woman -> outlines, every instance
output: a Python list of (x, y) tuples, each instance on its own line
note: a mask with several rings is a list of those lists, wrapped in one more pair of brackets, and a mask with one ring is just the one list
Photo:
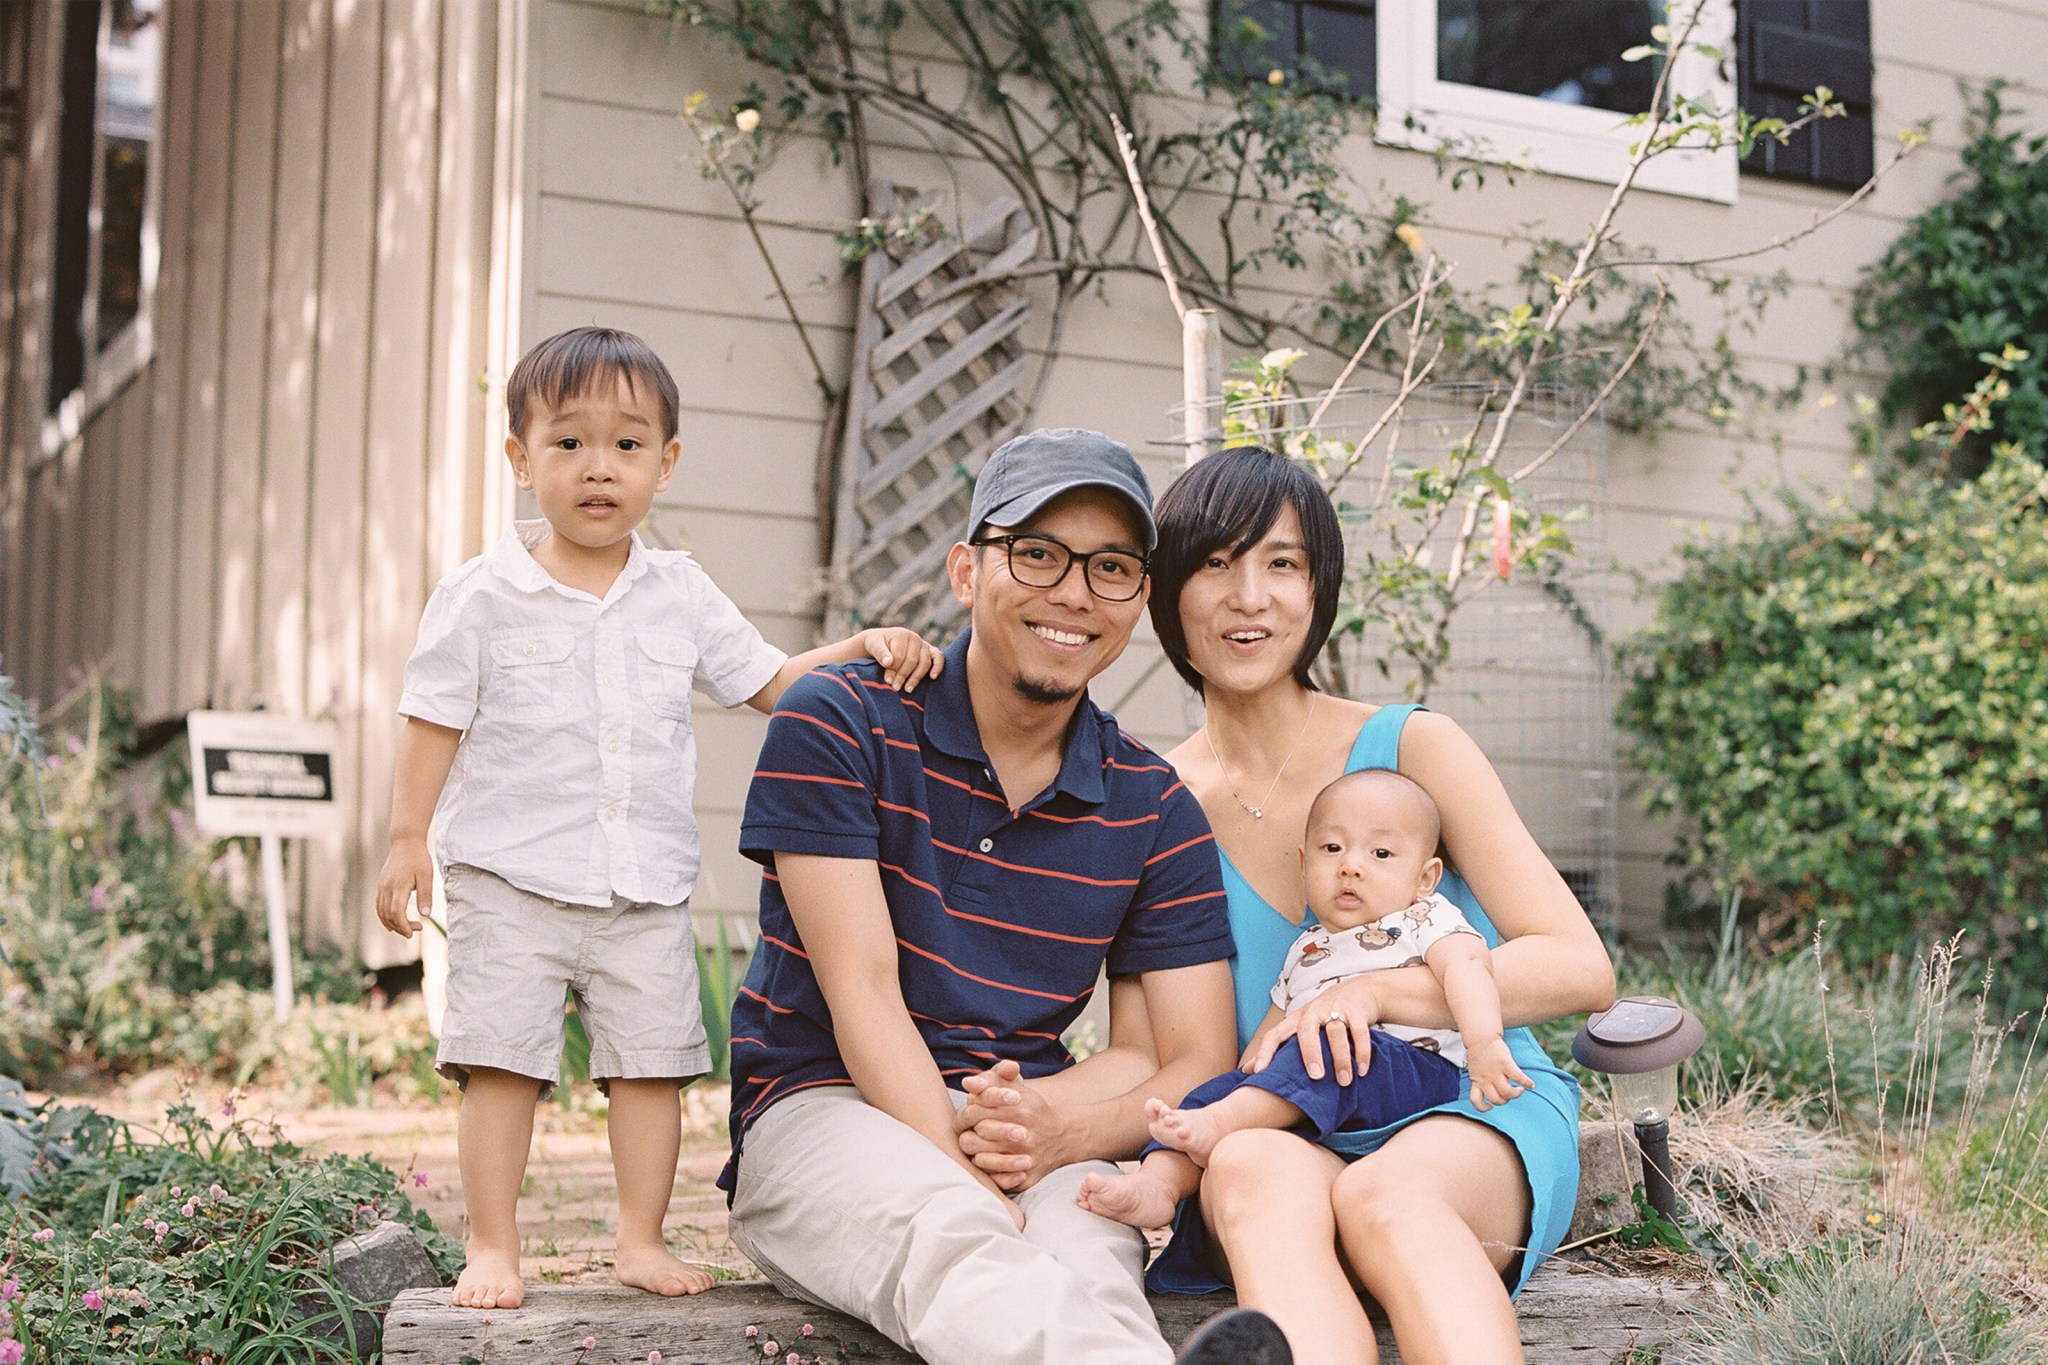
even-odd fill
[[(1219, 1144), (1203, 1177), (1199, 1213), (1234, 1280), (1239, 1300), (1280, 1322), (1300, 1363), (1374, 1361), (1374, 1336), (1353, 1287), (1362, 1285), (1387, 1312), (1406, 1362), (1522, 1360), (1510, 1292), (1562, 1240), (1577, 1186), (1577, 1086), (1548, 1062), (1522, 1025), (1608, 1006), (1614, 994), (1612, 966), (1595, 929), (1521, 822), (1493, 768), (1455, 722), (1412, 706), (1379, 707), (1319, 693), (1309, 674), (1335, 619), (1343, 568), (1342, 534), (1329, 499), (1306, 469), (1262, 449), (1240, 448), (1201, 461), (1161, 496), (1150, 611), (1169, 660), (1205, 701), (1205, 725), (1168, 756), (1209, 815), (1222, 855), (1238, 957), (1233, 961), (1241, 1045), (1264, 1013), (1266, 997), (1303, 915), (1300, 846), (1309, 803), (1327, 782), (1356, 767), (1393, 767), (1423, 785), (1441, 807), (1447, 893), (1490, 940), (1509, 1044), (1536, 1089), (1483, 1114), (1461, 1101), (1386, 1130), (1336, 1136), (1324, 1147), (1270, 1129), (1236, 1132)], [(1367, 974), (1336, 986), (1275, 1026), (1246, 1057), (1255, 1070), (1281, 1046), (1299, 1046), (1312, 1075), (1321, 1072), (1324, 1040), (1340, 1082), (1373, 1024), (1452, 1025), (1442, 992), (1425, 966)]]

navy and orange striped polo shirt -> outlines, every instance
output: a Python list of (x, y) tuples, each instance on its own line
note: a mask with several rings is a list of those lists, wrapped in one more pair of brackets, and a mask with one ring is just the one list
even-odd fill
[(949, 1086), (1004, 1059), (1015, 1060), (1029, 1079), (1073, 1064), (1060, 1038), (1094, 991), (1101, 967), (1120, 976), (1223, 960), (1233, 953), (1216, 846), (1204, 813), (1167, 763), (1119, 731), (1113, 717), (1083, 698), (1055, 782), (1013, 815), (992, 773), (969, 702), (964, 633), (948, 650), (944, 673), (907, 696), (888, 689), (873, 663), (820, 667), (789, 687), (770, 723), (744, 811), (740, 849), (765, 867), (760, 898), (760, 944), (732, 1012), (732, 1161), (719, 1181), (729, 1192), (746, 1128), (776, 1101), (809, 1087), (850, 1083), (834, 1039), (827, 1007), (773, 871), (776, 853), (797, 853), (877, 862), (897, 941), (899, 974), (906, 1005)]

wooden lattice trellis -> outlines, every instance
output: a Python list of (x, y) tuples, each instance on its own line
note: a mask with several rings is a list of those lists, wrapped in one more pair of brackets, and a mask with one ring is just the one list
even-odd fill
[[(828, 601), (828, 633), (839, 634), (864, 624), (904, 624), (943, 638), (957, 629), (963, 614), (943, 581), (944, 557), (965, 530), (974, 478), (990, 453), (1020, 430), (1026, 406), (1020, 391), (1027, 366), (1021, 334), (1030, 312), (1025, 294), (999, 278), (1037, 252), (1038, 233), (1020, 204), (1006, 198), (975, 213), (958, 232), (895, 233), (864, 261), (853, 370), (838, 469)], [(901, 222), (933, 208), (937, 197), (884, 185), (873, 208), (876, 220)]]

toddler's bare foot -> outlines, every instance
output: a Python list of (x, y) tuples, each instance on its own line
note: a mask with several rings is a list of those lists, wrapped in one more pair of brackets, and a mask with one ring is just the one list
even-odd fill
[(451, 1294), (451, 1303), (455, 1306), (508, 1309), (519, 1307), (523, 1302), (524, 1291), (517, 1254), (471, 1246), (468, 1250), (466, 1263)]
[(1205, 1168), (1214, 1147), (1227, 1130), (1210, 1109), (1182, 1110), (1167, 1107), (1162, 1100), (1147, 1100), (1148, 1130), (1155, 1141), (1184, 1153), (1199, 1167)]
[(661, 1246), (618, 1248), (615, 1264), (616, 1279), (624, 1286), (640, 1288), (667, 1298), (699, 1294), (711, 1288), (716, 1280), (700, 1267), (683, 1262)]
[(1085, 1177), (1079, 1189), (1076, 1201), (1081, 1208), (1120, 1223), (1143, 1229), (1167, 1226), (1174, 1217), (1176, 1202), (1171, 1191), (1162, 1182), (1149, 1177), (1142, 1169), (1134, 1173), (1121, 1173), (1111, 1176), (1092, 1174)]

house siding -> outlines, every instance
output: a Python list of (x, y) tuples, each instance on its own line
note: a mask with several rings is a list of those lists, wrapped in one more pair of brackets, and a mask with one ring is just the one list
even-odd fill
[[(814, 516), (811, 456), (824, 414), (807, 363), (728, 193), (696, 172), (696, 143), (675, 115), (693, 91), (708, 91), (707, 114), (726, 109), (754, 74), (700, 32), (672, 28), (623, 0), (533, 0), (538, 65), (528, 130), (535, 147), (527, 343), (557, 327), (601, 320), (642, 331), (677, 371), (683, 394), (684, 467), (655, 519), (687, 544), (771, 637), (791, 648), (811, 640), (822, 554), (792, 527)], [(1894, 131), (1932, 115), (1935, 139), (1870, 198), (1790, 250), (1727, 263), (1739, 287), (1785, 273), (1787, 292), (1737, 344), (1746, 376), (1773, 389), (1837, 355), (1848, 338), (1847, 302), (1861, 266), (1878, 257), (1911, 216), (1940, 196), (1956, 163), (1964, 104), (1955, 80), (2037, 72), (2048, 55), (2048, 14), (1974, 0), (1875, 0), (1879, 164)], [(1606, 546), (1622, 571), (1668, 576), (1676, 547), (1702, 531), (1734, 527), (1751, 492), (1780, 480), (1840, 489), (1854, 482), (1853, 396), (1876, 378), (1849, 372), (1790, 411), (1745, 413), (1724, 429), (1689, 418), (1654, 438), (1608, 437)], [(1155, 282), (1115, 276), (1073, 308), (1036, 422), (1100, 427), (1133, 443), (1158, 487), (1178, 468), (1167, 412), (1180, 398), (1178, 334)], [(1524, 251), (1503, 226), (1542, 222), (1562, 236), (1594, 218), (1608, 191), (1600, 185), (1545, 176), (1489, 174), (1482, 189), (1452, 192), (1427, 157), (1353, 138), (1344, 155), (1364, 192), (1427, 203), (1425, 231), (1467, 287), (1509, 275)], [(843, 375), (851, 347), (853, 288), (840, 285), (828, 227), (855, 216), (848, 176), (817, 145), (790, 144), (756, 187), (761, 227), (831, 376)], [(1744, 176), (1732, 207), (1650, 192), (1634, 196), (1621, 223), (1629, 239), (1683, 257), (1794, 236), (1841, 202), (1841, 193)], [(749, 918), (756, 873), (735, 854), (733, 836), (761, 721), (738, 714), (709, 717), (698, 793), (709, 871), (698, 906)], [(1095, 692), (1142, 740), (1164, 749), (1184, 737), (1200, 715), (1145, 630)], [(1672, 828), (1642, 816), (1623, 798), (1619, 896), (1627, 929), (1648, 932), (1660, 921)], [(949, 174), (924, 148), (898, 143), (878, 118), (876, 166), (904, 183), (944, 187)], [(1254, 292), (1276, 308), (1313, 298), (1313, 277), (1266, 275)], [(1624, 631), (1648, 616), (1616, 575), (1605, 624)], [(1705, 303), (1680, 286), (1681, 304), (1706, 326)], [(1042, 314), (1026, 338), (1041, 359)], [(963, 189), (972, 207), (988, 189), (970, 182)], [(1474, 718), (1481, 743), (1499, 742)]]
[[(430, 584), (490, 540), (517, 509), (497, 453), (503, 375), (523, 348), (560, 328), (599, 321), (639, 331), (668, 359), (682, 387), (684, 462), (652, 521), (657, 539), (689, 547), (771, 640), (792, 651), (815, 642), (825, 556), (816, 523), (817, 449), (825, 412), (809, 363), (727, 191), (698, 173), (696, 144), (676, 113), (698, 89), (723, 110), (754, 75), (701, 33), (647, 15), (638, 0), (167, 0), (159, 277), (151, 358), (63, 447), (45, 452), (42, 435), (59, 6), (32, 0), (18, 53), (29, 95), (19, 157), (0, 161), (0, 635), (0, 666), (48, 701), (75, 668), (98, 665), (139, 689), (146, 718), (253, 702), (336, 719), (347, 841), (294, 854), (303, 929), (388, 962), (413, 951), (374, 927), (369, 890), (383, 850), (400, 670)], [(1914, 214), (1943, 195), (1963, 134), (1958, 78), (2021, 77), (2011, 96), (2036, 125), (2047, 115), (2048, 12), (1990, 0), (1874, 0), (1879, 161), (1892, 130), (1933, 115), (1934, 141), (1866, 201), (1788, 252), (1729, 263), (1739, 282), (1786, 273), (1790, 292), (1739, 345), (1748, 377), (1774, 387), (1840, 352), (1853, 282)], [(1689, 419), (1656, 439), (1609, 439), (1606, 543), (1621, 567), (1659, 578), (1686, 537), (1738, 523), (1747, 493), (1780, 478), (1839, 488), (1853, 482), (1852, 396), (1875, 378), (1851, 372), (1789, 412), (1749, 414), (1727, 430)], [(1035, 421), (1101, 427), (1132, 442), (1160, 488), (1179, 467), (1168, 410), (1180, 400), (1179, 339), (1162, 291), (1148, 279), (1115, 276), (1074, 305)], [(1469, 288), (1507, 274), (1521, 255), (1508, 226), (1543, 220), (1561, 235), (1592, 219), (1607, 194), (1599, 185), (1528, 174), (1453, 193), (1425, 157), (1359, 139), (1344, 152), (1362, 192), (1425, 202), (1425, 230)], [(851, 355), (854, 289), (841, 283), (831, 227), (858, 216), (849, 177), (816, 143), (796, 142), (759, 182), (759, 222), (829, 376), (843, 377)], [(1794, 235), (1841, 201), (1840, 193), (1745, 177), (1733, 207), (1645, 192), (1627, 206), (1623, 231), (1679, 256)], [(750, 925), (759, 873), (736, 854), (738, 818), (763, 720), (700, 707), (699, 815), (707, 854), (697, 909)], [(1199, 712), (1143, 631), (1095, 692), (1144, 741), (1165, 749), (1189, 732)], [(1622, 807), (1620, 896), (1632, 928), (1656, 924), (1673, 832)], [(878, 123), (877, 169), (905, 184), (950, 186), (932, 152)], [(1274, 309), (1314, 298), (1312, 277), (1267, 274), (1252, 293)], [(1616, 592), (1608, 624), (1625, 630), (1649, 608)], [(993, 192), (969, 170), (959, 191), (973, 207)], [(1048, 343), (1042, 309), (1025, 335), (1036, 359)]]
[[(290, 874), (301, 934), (363, 950), (374, 964), (401, 954), (368, 914), (387, 813), (398, 676), (426, 590), (455, 545), (474, 544), (484, 489), (478, 375), (486, 370), (497, 6), (424, 0), (167, 0), (153, 349), (145, 365), (60, 448), (46, 453), (41, 427), (49, 250), (47, 153), (55, 124), (55, 4), (34, 3), (17, 264), (9, 280), (4, 520), (0, 520), (0, 654), (28, 694), (53, 702), (75, 669), (96, 667), (136, 690), (145, 720), (254, 705), (337, 721), (336, 787), (349, 837), (337, 845), (294, 843)], [(443, 453), (451, 442), (465, 449), (460, 475), (449, 479)]]

